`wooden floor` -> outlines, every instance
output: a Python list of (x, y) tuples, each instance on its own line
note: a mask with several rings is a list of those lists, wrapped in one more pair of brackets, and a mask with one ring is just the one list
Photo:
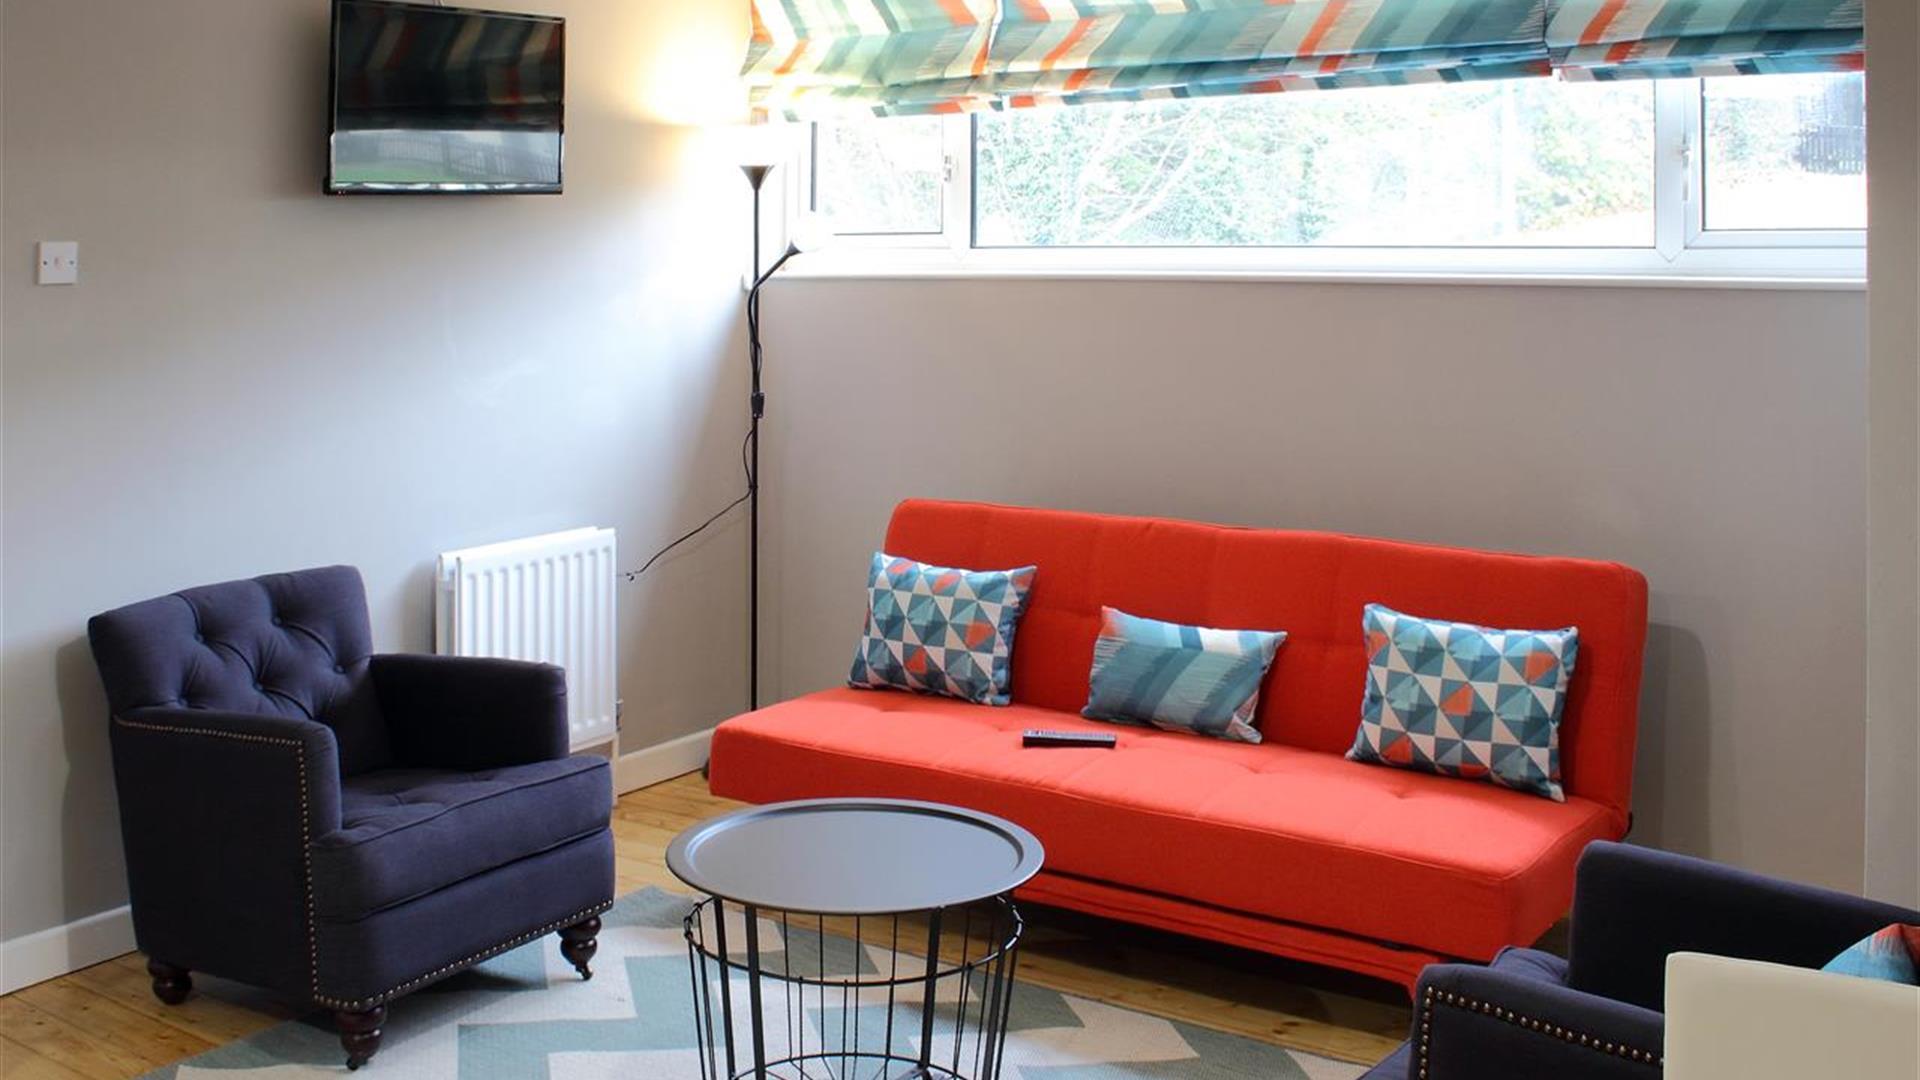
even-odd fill
[[(1020, 978), (1057, 990), (1345, 1060), (1370, 1063), (1385, 1055), (1406, 1034), (1408, 1011), (1403, 991), (1393, 986), (1323, 969), (1057, 911), (1023, 908), (1030, 926), (1020, 959)], [(0, 998), (0, 1079), (130, 1077), (250, 1034), (295, 1015), (293, 1011), (260, 992), (221, 980), (196, 975), (196, 992), (183, 1006), (167, 1007), (152, 997), (142, 957), (132, 954)], [(674, 835), (693, 822), (739, 805), (710, 795), (698, 773), (629, 794), (618, 801), (615, 812), (618, 888), (622, 894), (649, 886), (685, 893), (664, 867), (664, 848)]]

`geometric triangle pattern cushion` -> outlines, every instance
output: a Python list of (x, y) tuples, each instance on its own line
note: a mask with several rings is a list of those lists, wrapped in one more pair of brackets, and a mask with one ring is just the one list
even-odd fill
[(1188, 732), (1257, 744), (1262, 738), (1253, 724), (1262, 681), (1287, 633), (1280, 631), (1230, 630), (1190, 626), (1131, 615), (1110, 607), (1102, 607), (1102, 627), (1095, 644), (1088, 701), (1081, 714), (1089, 719), (1146, 722), (1164, 730)]
[(1856, 943), (1833, 958), (1821, 970), (1830, 973), (1882, 980), (1905, 985), (1920, 985), (1920, 925), (1892, 924)]
[(855, 688), (891, 688), (954, 697), (980, 704), (1010, 705), (1010, 655), (1019, 618), (1036, 573), (1034, 566), (1002, 571), (978, 571), (939, 567), (876, 551), (872, 558), (869, 578), (867, 622), (847, 681)]
[(1564, 802), (1559, 759), (1559, 726), (1578, 651), (1578, 628), (1554, 630), (1502, 630), (1406, 615), (1375, 603), (1364, 608), (1363, 627), (1369, 662), (1361, 723), (1347, 758), (1461, 778), (1482, 780)]

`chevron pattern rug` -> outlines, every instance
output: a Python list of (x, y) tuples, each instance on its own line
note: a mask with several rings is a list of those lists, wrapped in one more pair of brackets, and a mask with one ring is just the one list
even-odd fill
[[(623, 897), (604, 917), (593, 980), (582, 982), (562, 959), (552, 937), (523, 946), (393, 1005), (380, 1052), (356, 1077), (416, 1080), (498, 1080), (545, 1077), (560, 1080), (699, 1080), (683, 922), (688, 900), (651, 888)], [(1004, 1071), (1007, 1080), (1353, 1080), (1364, 1068), (1044, 989), (1023, 981), (1013, 997)], [(347, 1075), (329, 1018), (294, 1020), (149, 1074), (144, 1080), (276, 1080)]]

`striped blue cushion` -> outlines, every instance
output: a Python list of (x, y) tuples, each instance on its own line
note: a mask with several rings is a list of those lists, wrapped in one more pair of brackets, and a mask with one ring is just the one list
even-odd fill
[(1189, 626), (1139, 617), (1105, 606), (1102, 629), (1095, 646), (1088, 703), (1081, 713), (1089, 719), (1145, 722), (1166, 730), (1185, 731), (1258, 744), (1262, 738), (1253, 725), (1261, 682), (1286, 634), (1281, 631), (1229, 630)]

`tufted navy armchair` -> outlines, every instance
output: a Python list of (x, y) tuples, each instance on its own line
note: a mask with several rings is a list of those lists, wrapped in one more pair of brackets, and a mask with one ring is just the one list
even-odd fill
[(1594, 842), (1578, 860), (1568, 960), (1527, 948), (1506, 948), (1488, 965), (1430, 964), (1419, 977), (1410, 1040), (1360, 1080), (1658, 1080), (1663, 1071), (1664, 983), (1667, 958), (1675, 952), (1698, 952), (1817, 969), (1842, 950), (1885, 925), (1920, 920), (1920, 912), (1820, 888), (1786, 882), (1694, 858), (1625, 844)]
[(519, 944), (557, 930), (565, 958), (587, 979), (601, 914), (613, 896), (610, 769), (602, 757), (568, 755), (564, 674), (554, 666), (499, 660), (373, 654), (364, 588), (355, 568), (329, 567), (191, 589), (96, 616), (89, 623), (90, 643), (112, 707), (112, 746), (136, 936), (161, 1001), (184, 1001), (196, 970), (264, 987), (335, 1012), (350, 1069), (364, 1064), (378, 1048), (387, 1002)]

